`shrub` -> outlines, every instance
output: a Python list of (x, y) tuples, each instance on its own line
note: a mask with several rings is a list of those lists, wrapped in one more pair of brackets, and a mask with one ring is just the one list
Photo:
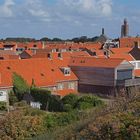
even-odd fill
[(14, 139), (17, 140), (28, 139), (39, 134), (43, 133), (44, 130), (42, 118), (37, 116), (25, 116), (24, 112), (19, 110), (17, 111), (11, 112), (6, 115), (5, 117), (0, 120), (0, 136), (1, 140), (12, 139), (10, 140)]
[(36, 88), (32, 88), (31, 90), (31, 94), (35, 100), (36, 101), (41, 103), (42, 105), (41, 104), (41, 109), (46, 110), (48, 110), (49, 102), (51, 98), (51, 92), (45, 89)]
[(14, 105), (14, 103), (18, 102), (18, 100), (13, 90), (11, 90), (9, 94), (9, 103), (10, 105)]
[(103, 104), (103, 100), (102, 102), (98, 97), (94, 96), (91, 96), (88, 95), (80, 97), (75, 105), (75, 108), (80, 109), (86, 109), (91, 108), (96, 106), (101, 105)]
[(27, 83), (21, 76), (16, 73), (13, 73), (13, 88), (14, 92), (20, 102), (22, 100), (25, 93), (29, 93), (29, 87)]
[(7, 110), (6, 106), (6, 102), (0, 102), (0, 111), (6, 111)]
[(79, 112), (73, 111), (71, 112), (56, 113), (47, 114), (44, 118), (44, 124), (47, 128), (48, 129), (50, 130), (58, 127), (65, 126), (71, 123), (79, 120), (80, 118), (79, 114), (77, 113)]
[(73, 106), (69, 104), (64, 104), (63, 107), (63, 111), (69, 112), (73, 110)]
[(76, 107), (77, 108), (81, 110), (89, 109), (93, 107), (93, 104), (86, 102), (79, 102)]
[(57, 116), (54, 114), (49, 114), (45, 116), (44, 119), (44, 125), (47, 129), (51, 129), (57, 126), (58, 124), (57, 120)]
[(63, 105), (64, 104), (71, 104), (69, 105), (74, 106), (78, 99), (78, 96), (74, 94), (70, 94), (62, 98)]
[(75, 121), (77, 121), (81, 118), (78, 118), (81, 116), (78, 116), (76, 111), (73, 112), (63, 113), (60, 115), (59, 115), (57, 119), (59, 127), (60, 126), (65, 126)]
[(49, 111), (60, 112), (63, 110), (63, 107), (60, 97), (53, 95), (51, 95), (49, 101), (48, 109)]
[(68, 112), (73, 110), (75, 105), (76, 104), (78, 100), (78, 96), (74, 94), (70, 94), (62, 98), (63, 107), (63, 111), (64, 111)]

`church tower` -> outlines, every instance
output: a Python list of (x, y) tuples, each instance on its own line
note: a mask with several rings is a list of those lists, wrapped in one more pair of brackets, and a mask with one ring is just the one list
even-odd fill
[(129, 26), (127, 20), (128, 19), (124, 19), (124, 23), (121, 27), (121, 37), (128, 37), (129, 35)]

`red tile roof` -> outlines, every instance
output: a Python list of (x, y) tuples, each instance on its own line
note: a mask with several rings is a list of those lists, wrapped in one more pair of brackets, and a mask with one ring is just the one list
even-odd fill
[(73, 57), (70, 62), (70, 66), (81, 66), (96, 67), (101, 67), (110, 68), (114, 68), (121, 64), (124, 60), (125, 59), (114, 59), (100, 58), (86, 57)]
[(124, 59), (128, 61), (134, 61), (135, 59), (129, 54), (112, 54), (111, 53), (110, 58), (119, 58)]
[(139, 41), (140, 43), (140, 37), (126, 37), (124, 38), (120, 38), (119, 40), (120, 44), (120, 48), (122, 48), (126, 47), (130, 48), (134, 47), (134, 43), (135, 41)]
[(125, 54), (130, 52), (133, 48), (111, 48), (110, 51), (114, 54)]
[[(12, 76), (13, 72), (15, 72), (19, 74), (31, 85), (32, 81), (32, 79), (34, 79), (36, 86), (40, 87), (45, 86), (45, 87), (52, 86), (56, 85), (57, 82), (66, 81), (78, 80), (74, 73), (72, 71), (70, 76), (65, 76), (61, 71), (59, 67), (62, 67), (58, 64), (54, 63), (54, 62), (47, 59), (27, 59), (25, 60), (6, 60), (0, 61), (0, 74), (1, 76), (0, 87), (12, 86)], [(61, 66), (63, 63), (62, 61), (62, 63)]]
[(140, 69), (136, 69), (135, 71), (134, 69), (134, 74), (136, 77), (140, 77)]
[[(45, 52), (47, 51), (43, 52), (43, 50), (41, 51), (31, 57), (34, 58), (47, 58), (48, 56), (48, 54), (50, 54), (53, 60), (54, 59), (58, 59), (58, 54), (60, 54), (60, 52)], [(76, 56), (89, 56), (89, 54), (85, 51), (71, 51), (69, 52), (61, 52), (62, 58), (64, 59), (68, 57), (71, 58), (69, 57)]]
[(58, 90), (56, 94), (61, 96), (65, 96), (71, 93), (73, 94), (77, 94), (77, 91), (72, 89), (66, 89), (62, 90)]

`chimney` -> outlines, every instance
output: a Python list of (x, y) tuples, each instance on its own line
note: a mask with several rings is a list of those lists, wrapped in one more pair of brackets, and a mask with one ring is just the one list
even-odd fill
[(42, 49), (46, 48), (45, 47), (45, 43), (46, 42), (42, 41)]
[(139, 48), (139, 41), (135, 41), (134, 43), (134, 47), (137, 48)]
[(109, 50), (105, 50), (107, 51), (104, 51), (104, 56), (105, 54), (106, 58), (110, 58), (110, 54)]
[(58, 53), (58, 58), (61, 59), (62, 59), (62, 53), (60, 53), (62, 52)]
[(50, 53), (48, 53), (47, 56), (48, 59), (52, 59), (52, 54)]

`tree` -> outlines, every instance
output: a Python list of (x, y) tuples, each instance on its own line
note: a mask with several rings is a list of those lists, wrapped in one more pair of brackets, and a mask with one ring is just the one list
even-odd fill
[(59, 97), (55, 95), (51, 95), (51, 97), (49, 101), (48, 109), (49, 111), (60, 112), (63, 110), (63, 105), (61, 100), (60, 97)]
[(31, 94), (32, 96), (35, 100), (36, 101), (41, 103), (42, 105), (41, 104), (41, 109), (46, 110), (48, 110), (49, 102), (51, 98), (51, 92), (49, 90), (45, 89), (35, 88), (31, 88)]
[(82, 109), (86, 109), (98, 106), (103, 104), (103, 102), (104, 101), (100, 100), (101, 99), (95, 96), (89, 95), (85, 95), (87, 96), (83, 96), (79, 98), (75, 106), (75, 108)]
[(62, 98), (63, 107), (64, 111), (69, 111), (73, 110), (76, 103), (78, 99), (78, 96), (74, 94), (70, 94)]
[(17, 97), (12, 89), (9, 94), (9, 101), (10, 105), (14, 105), (14, 102), (15, 104), (18, 100)]
[(17, 95), (17, 97), (20, 102), (23, 98), (25, 93), (29, 93), (29, 87), (27, 83), (19, 74), (15, 73), (13, 73), (13, 92), (14, 90), (16, 97)]

